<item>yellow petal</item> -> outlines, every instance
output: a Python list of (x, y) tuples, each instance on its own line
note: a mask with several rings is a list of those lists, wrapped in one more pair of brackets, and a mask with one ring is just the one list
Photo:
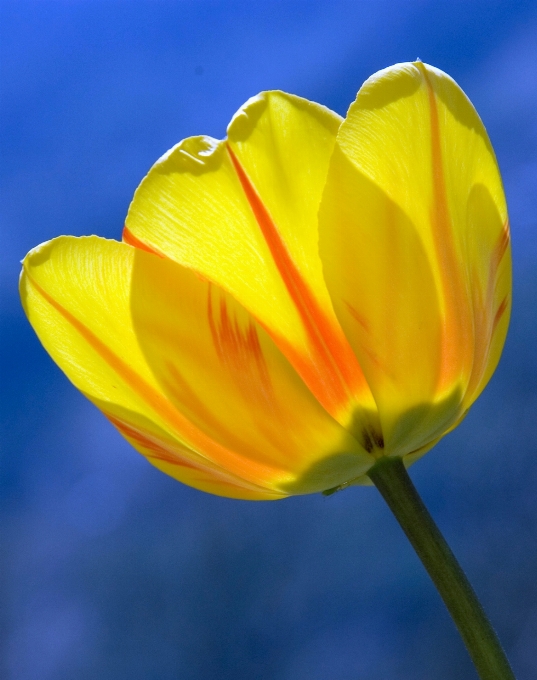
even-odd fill
[(261, 326), (230, 295), (182, 266), (125, 244), (92, 237), (84, 238), (62, 237), (34, 249), (25, 259), (20, 291), (27, 315), (46, 349), (71, 380), (152, 463), (183, 482), (212, 493), (241, 498), (277, 498), (293, 493), (307, 493), (335, 486), (366, 472), (372, 459), (319, 404)]
[(320, 250), (328, 287), (341, 324), (363, 368), (378, 407), (387, 450), (400, 455), (420, 449), (447, 430), (478, 395), (497, 363), (506, 333), (510, 295), (507, 212), (498, 168), (487, 134), (471, 103), (452, 79), (441, 71), (421, 63), (396, 65), (372, 76), (363, 86), (339, 131), (320, 211)]
[(359, 365), (336, 319), (324, 281), (318, 251), (317, 212), (340, 119), (337, 115), (320, 106), (281, 92), (269, 92), (252, 99), (235, 115), (229, 127), (227, 142), (203, 137), (187, 138), (157, 162), (137, 190), (127, 218), (123, 240), (166, 256), (196, 271), (232, 294), (264, 326), (322, 404), (340, 422), (347, 424), (355, 412), (375, 412), (375, 406)]

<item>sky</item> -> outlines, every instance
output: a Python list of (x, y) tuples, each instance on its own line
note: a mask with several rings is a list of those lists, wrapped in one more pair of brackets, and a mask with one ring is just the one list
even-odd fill
[(221, 138), (233, 113), (251, 96), (265, 89), (281, 89), (318, 101), (344, 115), (362, 82), (377, 69), (419, 57), (453, 75), (474, 103), (489, 132), (503, 176), (512, 227), (514, 282), (512, 322), (503, 357), (491, 382), (462, 425), (413, 467), (410, 474), (473, 584), (502, 639), (519, 680), (537, 677), (537, 391), (537, 11), (537, 2), (394, 0), (330, 2), (112, 0), (0, 1), (0, 364), (1, 368), (0, 423), (0, 674), (8, 680), (177, 680), (348, 680), (476, 678), (450, 619), (417, 559), (375, 488), (353, 488), (329, 497), (307, 496), (271, 503), (248, 503), (213, 497), (179, 484), (151, 467), (69, 383), (43, 350), (23, 314), (16, 289), (22, 257), (36, 244), (61, 234), (97, 234), (118, 240), (134, 189), (155, 160), (182, 138), (202, 133)]

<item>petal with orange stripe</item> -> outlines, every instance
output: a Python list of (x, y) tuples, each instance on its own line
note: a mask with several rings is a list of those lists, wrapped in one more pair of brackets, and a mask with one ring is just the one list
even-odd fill
[(351, 420), (375, 422), (376, 407), (360, 367), (335, 317), (323, 277), (318, 251), (317, 212), (340, 119), (337, 115), (320, 106), (281, 92), (268, 92), (250, 100), (235, 116), (228, 129), (228, 140), (223, 142), (201, 137), (184, 140), (155, 165), (137, 190), (126, 221), (124, 240), (133, 243), (133, 239), (194, 270), (231, 293), (267, 330), (321, 403), (340, 422), (348, 426)]
[(452, 425), (477, 396), (497, 363), (507, 329), (510, 283), (506, 205), (497, 164), (487, 135), (476, 111), (457, 84), (442, 72), (420, 62), (396, 65), (374, 75), (365, 82), (339, 131), (320, 211), (320, 250), (327, 282), (338, 318), (359, 359), (375, 397), (388, 449), (402, 454), (422, 448)]
[(20, 290), (27, 315), (43, 344), (74, 384), (105, 413), (118, 430), (157, 467), (192, 486), (222, 495), (243, 498), (273, 498), (322, 490), (363, 474), (371, 463), (371, 457), (319, 404), (261, 326), (228, 293), (172, 261), (122, 243), (91, 237), (84, 238), (62, 237), (34, 249), (25, 259)]

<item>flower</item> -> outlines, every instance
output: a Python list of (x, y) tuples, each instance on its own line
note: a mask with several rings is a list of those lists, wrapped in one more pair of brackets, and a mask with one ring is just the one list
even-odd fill
[(497, 366), (507, 331), (511, 297), (508, 217), (499, 171), (488, 136), (473, 106), (450, 76), (418, 61), (379, 71), (364, 83), (344, 120), (324, 107), (282, 92), (266, 92), (249, 100), (231, 120), (226, 141), (194, 136), (176, 145), (154, 165), (137, 190), (129, 210), (121, 243), (101, 238), (63, 236), (38, 246), (24, 259), (20, 290), (26, 313), (44, 346), (71, 381), (94, 403), (129, 442), (160, 469), (187, 484), (220, 495), (249, 499), (268, 499), (327, 490), (368, 481), (367, 472), (381, 456), (399, 456), (410, 465), (460, 422)]

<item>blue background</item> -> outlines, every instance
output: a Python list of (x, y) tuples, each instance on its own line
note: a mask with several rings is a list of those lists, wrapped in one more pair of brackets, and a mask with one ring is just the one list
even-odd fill
[(536, 2), (391, 0), (340, 2), (75, 1), (0, 2), (1, 60), (1, 386), (1, 660), (0, 676), (12, 680), (355, 680), (476, 678), (443, 605), (375, 488), (354, 488), (328, 498), (312, 496), (271, 503), (247, 503), (213, 497), (182, 486), (158, 472), (128, 446), (98, 412), (77, 393), (40, 347), (20, 308), (17, 293), (18, 262), (31, 247), (58, 234), (98, 234), (118, 239), (132, 193), (152, 162), (182, 137), (203, 133), (222, 138), (231, 115), (251, 94), (277, 87), (323, 103), (344, 114), (363, 80), (379, 68), (418, 57), (451, 73), (473, 100), (489, 131), (503, 173), (511, 216), (515, 270), (513, 322), (500, 368), (464, 423), (411, 470), (412, 476), (470, 578), (500, 634), (520, 680), (537, 677), (537, 16)]

